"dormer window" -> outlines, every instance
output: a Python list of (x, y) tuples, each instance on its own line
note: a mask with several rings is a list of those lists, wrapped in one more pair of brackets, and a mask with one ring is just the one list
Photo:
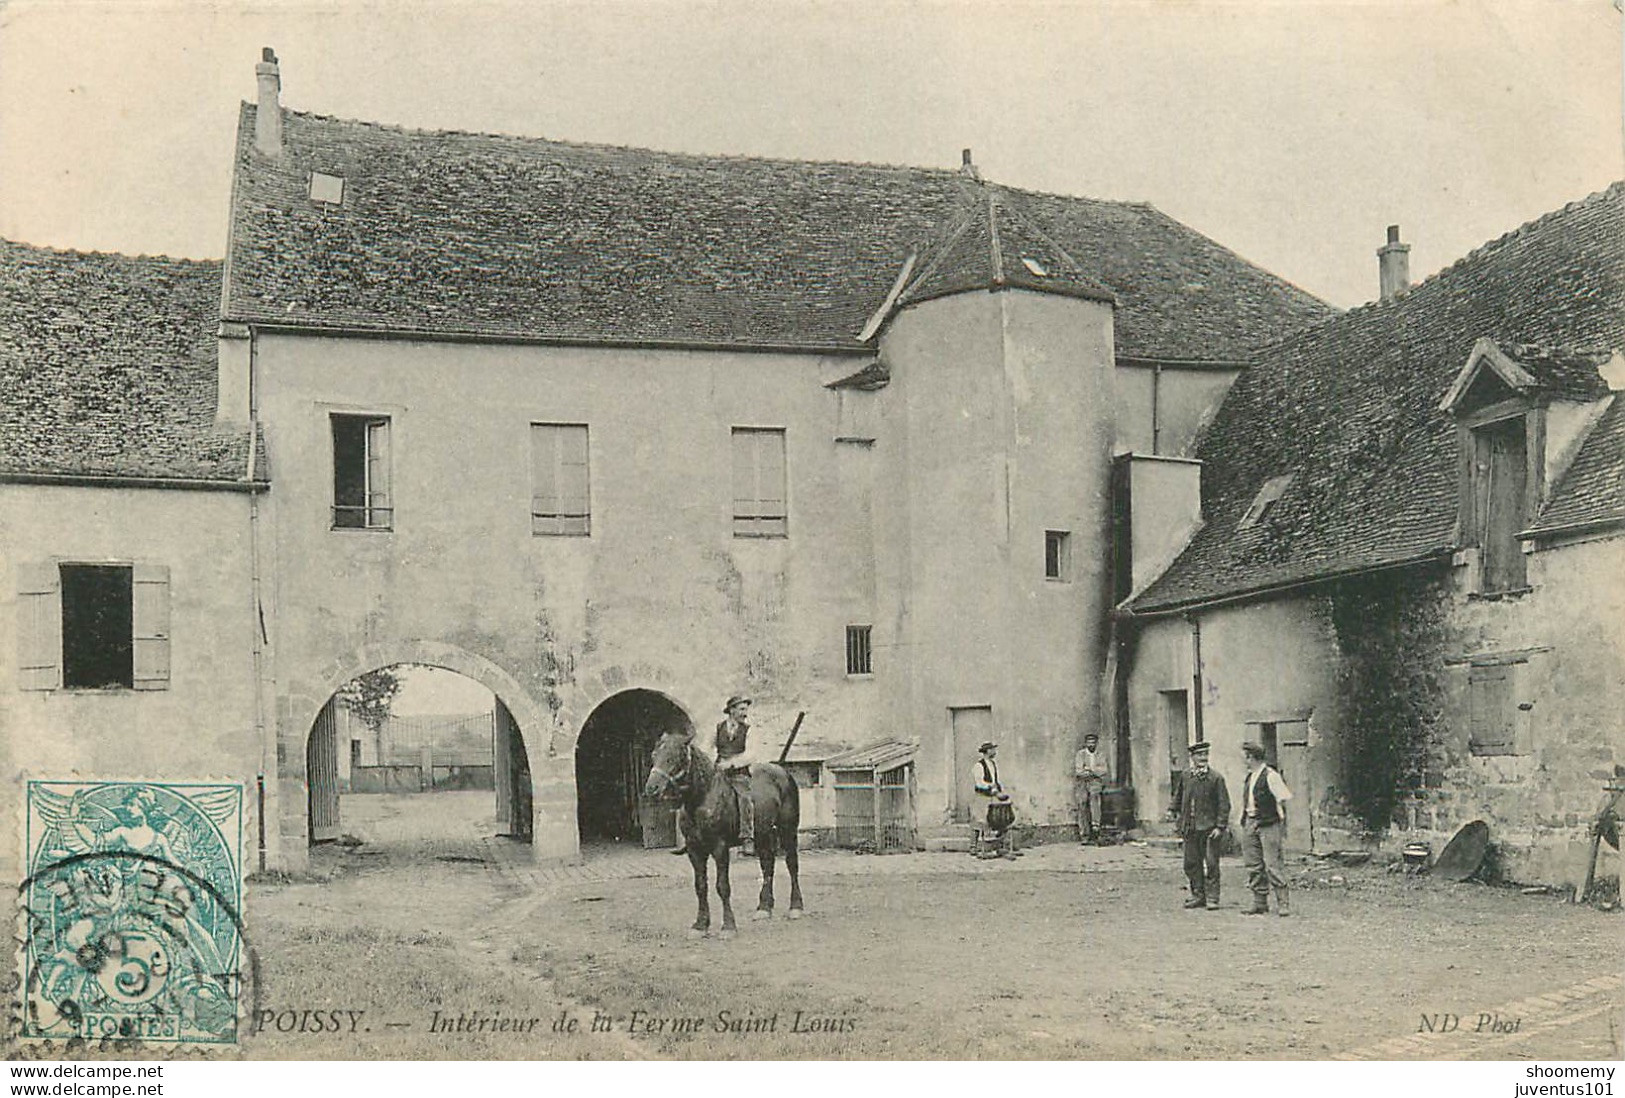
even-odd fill
[(1458, 426), (1460, 546), (1477, 550), (1477, 576), (1470, 583), (1475, 594), (1499, 594), (1522, 589), (1526, 584), (1524, 552), (1519, 536), (1533, 518), (1540, 499), (1544, 445), (1546, 383), (1491, 340), (1480, 339), (1439, 407), (1456, 418)]
[(313, 171), (310, 177), (309, 194), (312, 201), (322, 203), (338, 205), (343, 203), (345, 181), (343, 177)]
[(1238, 529), (1246, 529), (1260, 522), (1271, 508), (1281, 497), (1293, 479), (1294, 474), (1285, 474), (1271, 478), (1264, 483), (1238, 524)]

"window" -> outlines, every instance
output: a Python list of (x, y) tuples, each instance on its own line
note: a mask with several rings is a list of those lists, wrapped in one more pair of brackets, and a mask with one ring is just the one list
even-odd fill
[(390, 419), (380, 416), (334, 414), (331, 418), (334, 462), (334, 499), (332, 524), (334, 528), (389, 530), (394, 525), (390, 486)]
[(848, 675), (870, 675), (872, 671), (871, 638), (872, 627), (867, 625), (849, 625), (846, 629), (846, 666)]
[(152, 565), (65, 563), (19, 563), (17, 632), (20, 690), (52, 690), (57, 688), (158, 690), (167, 688), (169, 679), (169, 575), (167, 567)]
[(1070, 533), (1065, 531), (1045, 531), (1045, 578), (1066, 582), (1071, 579), (1070, 548)]
[(571, 424), (531, 424), (532, 501), (531, 505), (532, 533), (536, 535), (564, 535), (585, 536), (590, 535), (589, 454), (587, 425)]
[(733, 529), (734, 537), (786, 537), (787, 533), (785, 435), (784, 429), (733, 428), (732, 447), (734, 514)]
[(1479, 756), (1516, 754), (1516, 735), (1514, 689), (1515, 665), (1501, 664), (1469, 667), (1469, 750), (1472, 755)]
[(1527, 481), (1526, 426), (1523, 415), (1486, 424), (1471, 430), (1472, 523), (1471, 536), (1480, 548), (1480, 591), (1497, 594), (1525, 586), (1524, 554), (1517, 534), (1525, 527), (1525, 501)]
[(131, 568), (121, 566), (65, 565), (61, 566), (62, 646), (63, 685), (70, 688), (133, 687), (133, 588)]
[(309, 195), (313, 201), (330, 204), (342, 204), (345, 182), (343, 177), (314, 171), (310, 176)]
[(1271, 478), (1264, 483), (1238, 524), (1238, 529), (1247, 529), (1262, 520), (1272, 505), (1281, 498), (1293, 479), (1293, 473)]

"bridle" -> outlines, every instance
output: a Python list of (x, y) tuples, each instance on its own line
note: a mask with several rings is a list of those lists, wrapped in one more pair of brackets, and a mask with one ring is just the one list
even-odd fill
[(683, 764), (674, 775), (651, 763), (651, 773), (660, 775), (674, 790), (683, 790), (691, 767), (691, 753), (693, 749), (692, 740), (684, 745), (683, 757)]

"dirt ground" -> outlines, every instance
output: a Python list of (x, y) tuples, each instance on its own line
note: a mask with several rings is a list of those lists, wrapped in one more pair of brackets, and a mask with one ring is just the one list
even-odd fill
[(802, 858), (807, 917), (784, 918), (788, 889), (780, 868), (780, 916), (750, 922), (760, 876), (754, 861), (734, 869), (738, 938), (690, 940), (694, 901), (686, 860), (644, 850), (595, 849), (581, 868), (532, 867), (510, 841), (491, 838), (489, 794), (437, 794), (345, 799), (346, 826), (367, 840), (361, 847), (320, 849), (311, 881), (254, 883), (247, 923), (263, 969), (257, 998), (263, 1030), (244, 1041), (245, 1056), (285, 1058), (951, 1058), (1620, 1059), (1622, 917), (1519, 892), (1301, 861), (1292, 919), (1243, 917), (1244, 869), (1226, 859), (1223, 909), (1187, 912), (1176, 851), (1158, 847), (1039, 847), (1017, 862), (982, 862), (954, 853), (876, 857), (813, 851)]

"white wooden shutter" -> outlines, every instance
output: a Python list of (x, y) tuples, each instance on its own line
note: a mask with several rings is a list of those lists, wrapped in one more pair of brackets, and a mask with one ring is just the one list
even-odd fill
[(393, 521), (390, 485), (390, 425), (388, 419), (369, 422), (367, 426), (367, 526), (392, 527)]
[(17, 643), (19, 662), (19, 690), (52, 690), (60, 687), (62, 641), (61, 628), (60, 573), (55, 562), (32, 562), (18, 564)]
[(754, 433), (736, 429), (732, 435), (732, 481), (734, 528), (735, 534), (754, 534), (757, 514), (756, 453)]
[(781, 535), (786, 532), (786, 460), (785, 449), (786, 437), (783, 431), (759, 431), (758, 438), (757, 488), (758, 514), (762, 517), (761, 532)]
[(558, 427), (559, 441), (559, 459), (558, 482), (560, 490), (561, 513), (569, 518), (565, 527), (569, 533), (588, 533), (589, 497), (588, 466), (588, 430), (582, 424)]
[[(558, 492), (555, 478), (556, 462), (556, 434), (549, 425), (533, 424), (531, 430), (532, 506), (532, 517), (554, 516), (558, 514)], [(551, 528), (544, 524), (536, 527), (537, 532), (551, 532)]]
[(170, 579), (168, 566), (148, 564), (135, 564), (132, 578), (133, 688), (137, 690), (162, 690), (168, 688), (170, 676)]

